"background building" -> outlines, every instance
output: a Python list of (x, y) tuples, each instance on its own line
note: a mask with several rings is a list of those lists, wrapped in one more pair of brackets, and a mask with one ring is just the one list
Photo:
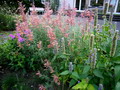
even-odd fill
[(108, 1), (108, 5), (109, 4), (107, 13), (109, 14), (112, 6), (114, 7), (114, 11), (113, 9), (114, 13), (115, 14), (119, 14), (120, 16), (120, 0), (60, 0), (60, 5), (59, 6), (60, 8), (65, 7), (66, 9), (71, 8), (77, 8), (77, 12), (81, 12), (85, 10), (87, 8), (91, 9), (97, 7), (98, 7), (99, 11), (102, 11), (104, 9), (106, 1), (107, 3)]

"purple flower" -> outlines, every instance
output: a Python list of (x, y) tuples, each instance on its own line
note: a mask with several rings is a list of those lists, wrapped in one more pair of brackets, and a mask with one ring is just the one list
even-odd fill
[(81, 81), (78, 81), (79, 84)]
[(23, 32), (26, 34), (30, 34), (31, 30), (29, 29), (28, 29)]
[(103, 84), (99, 84), (99, 86), (98, 90), (103, 90), (104, 89)]
[(11, 37), (13, 40), (15, 37), (15, 35), (11, 34), (8, 36)]
[(19, 37), (18, 40), (19, 42), (23, 42), (25, 39), (21, 37)]
[(20, 34), (19, 33), (15, 34), (19, 37), (20, 37)]

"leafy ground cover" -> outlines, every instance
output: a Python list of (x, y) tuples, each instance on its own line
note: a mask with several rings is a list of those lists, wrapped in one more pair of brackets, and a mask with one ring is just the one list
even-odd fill
[[(3, 90), (43, 90), (80, 90), (119, 90), (120, 88), (120, 40), (118, 40), (119, 32), (111, 22), (107, 21), (104, 14), (104, 21), (103, 25), (98, 25), (97, 8), (94, 12), (85, 10), (80, 16), (82, 17), (78, 20), (76, 20), (76, 9), (72, 9), (66, 10), (62, 9), (58, 11), (57, 15), (52, 16), (52, 11), (46, 2), (46, 7), (44, 15), (40, 17), (34, 9), (28, 17), (24, 12), (25, 8), (20, 2), (19, 12), (20, 10), (20, 18), (17, 19), (16, 32), (8, 35), (8, 39), (5, 43), (0, 45), (0, 60), (1, 78), (0, 85)], [(94, 20), (94, 24), (90, 22)], [(35, 8), (34, 6), (33, 4), (33, 8)]]

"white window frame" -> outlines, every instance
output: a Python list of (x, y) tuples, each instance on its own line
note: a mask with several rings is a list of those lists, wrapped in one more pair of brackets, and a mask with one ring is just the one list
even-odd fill
[[(117, 0), (114, 11), (114, 14), (120, 14), (120, 12), (117, 12), (118, 4), (119, 1), (120, 3), (120, 0)], [(79, 5), (79, 10), (75, 10), (78, 12), (83, 12), (85, 10), (81, 10), (81, 4), (82, 0), (80, 0)], [(103, 10), (105, 6), (105, 2), (108, 1), (106, 2), (110, 3), (110, 0), (105, 0), (103, 2)], [(73, 5), (74, 3), (74, 9), (76, 6), (76, 0), (74, 0)], [(89, 6), (91, 6), (91, 0), (89, 0)], [(108, 14), (111, 12), (107, 11)], [(109, 10), (109, 7), (108, 8)]]
[(115, 9), (115, 14), (120, 14), (120, 12), (117, 12), (118, 4), (120, 1), (120, 0), (117, 0), (117, 3)]
[[(76, 10), (81, 12), (85, 10), (81, 10), (81, 4), (82, 0), (80, 0), (79, 5), (79, 10)], [(88, 5), (90, 8), (91, 4), (91, 0), (89, 0), (89, 3)], [(74, 7), (77, 7), (75, 6), (76, 4), (76, 0), (74, 0)], [(100, 0), (95, 0), (98, 1)], [(104, 3), (104, 2), (103, 1), (103, 3)]]
[[(114, 14), (120, 14), (120, 12), (117, 12), (118, 4), (118, 3), (120, 0), (117, 0), (114, 11), (113, 15)], [(111, 12), (107, 11), (108, 14), (111, 14), (109, 13)], [(108, 0), (108, 3), (110, 3), (110, 0)], [(108, 8), (109, 10), (109, 7)]]
[[(81, 11), (81, 0), (80, 0), (79, 5), (79, 9), (75, 11)], [(74, 7), (76, 7), (76, 0), (74, 0)]]

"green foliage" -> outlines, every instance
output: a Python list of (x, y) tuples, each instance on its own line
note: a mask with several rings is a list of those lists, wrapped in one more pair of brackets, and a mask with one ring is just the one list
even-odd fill
[[(16, 0), (18, 1), (14, 0), (1, 0), (0, 5), (5, 5), (3, 4), (7, 3), (7, 6), (12, 7), (13, 9), (13, 7), (17, 9), (19, 5), (18, 6), (18, 2), (22, 2), (26, 7), (27, 11), (29, 7), (31, 7), (32, 2), (33, 4), (32, 0), (31, 1), (27, 0)], [(44, 5), (39, 1), (41, 0), (34, 0), (35, 2), (35, 6), (38, 7), (43, 7)]]
[(87, 84), (86, 80), (82, 80), (81, 82), (77, 84), (73, 87), (72, 88), (72, 89), (77, 90), (79, 89), (86, 90), (88, 84)]
[(84, 66), (83, 73), (84, 74), (88, 73), (90, 69), (90, 67), (91, 66), (88, 65)]
[(15, 18), (13, 16), (9, 15), (5, 14), (7, 15), (5, 15), (1, 13), (0, 14), (0, 32), (1, 30), (6, 31), (10, 31), (15, 30)]
[(37, 70), (43, 67), (39, 67), (43, 64), (43, 60), (46, 59), (46, 58), (49, 53), (50, 52), (46, 52), (43, 50), (37, 50), (36, 45), (34, 45), (34, 44), (29, 47), (25, 46), (26, 48), (23, 49), (17, 46), (16, 40), (8, 40), (5, 44), (1, 44), (0, 47), (1, 50), (0, 57), (1, 62), (0, 63), (2, 66), (8, 65), (11, 69), (17, 70), (22, 69), (24, 71), (28, 71)]
[(103, 78), (102, 74), (99, 70), (95, 69), (93, 72), (95, 76), (100, 77), (98, 78)]
[(120, 88), (120, 82), (117, 82), (115, 89), (115, 90), (119, 90)]
[(10, 31), (15, 30), (15, 19), (16, 21), (15, 17), (15, 12), (14, 14), (15, 10), (15, 9), (16, 8), (12, 7), (13, 8), (9, 7), (6, 3), (1, 6), (0, 7), (0, 32), (1, 30), (6, 31)]
[[(93, 88), (90, 90), (95, 90), (99, 88), (99, 84), (102, 83), (104, 87), (104, 89), (115, 89), (115, 85), (117, 89), (118, 87), (119, 89), (119, 79), (120, 81), (119, 68), (120, 63), (119, 60), (120, 60), (119, 53), (120, 53), (119, 50), (120, 49), (119, 42), (120, 40), (118, 40), (116, 52), (115, 56), (111, 58), (110, 55), (110, 49), (113, 37), (115, 32), (113, 33), (111, 33), (110, 27), (111, 25), (106, 22), (104, 26), (103, 24), (102, 31), (103, 32), (96, 32), (95, 36), (94, 45), (93, 47), (97, 48), (97, 57), (96, 66), (95, 68), (91, 68), (90, 64), (89, 59), (87, 61), (86, 57), (84, 60), (82, 56), (81, 57), (80, 59), (76, 54), (76, 56), (73, 60), (73, 58), (68, 58), (66, 59), (70, 61), (72, 59), (74, 63), (74, 68), (72, 73), (71, 73), (64, 74), (65, 71), (66, 73), (66, 68), (62, 73), (65, 75), (62, 75), (60, 74), (63, 79), (64, 83), (67, 83), (69, 80), (69, 87), (73, 89), (81, 89), (86, 90), (88, 88), (88, 90), (89, 90), (89, 88)], [(85, 82), (83, 86), (83, 82), (77, 83), (76, 85), (77, 81), (82, 81), (84, 79), (88, 79), (88, 83), (86, 86)], [(66, 61), (67, 66), (65, 67), (69, 68), (68, 65), (68, 64)], [(77, 73), (75, 75), (73, 73)], [(112, 84), (109, 82), (113, 82)], [(81, 52), (83, 53), (86, 51)], [(85, 54), (83, 55), (84, 57), (85, 55)], [(89, 43), (88, 41), (87, 43)], [(82, 47), (84, 47), (83, 45)], [(84, 62), (85, 59), (85, 63)], [(72, 76), (73, 74), (74, 76)]]
[(120, 65), (116, 65), (115, 68), (115, 73), (116, 81), (119, 81), (120, 79)]
[(36, 72), (22, 73), (24, 72), (19, 71), (11, 73), (7, 72), (5, 73), (0, 82), (1, 84), (1, 86), (2, 90), (38, 90), (39, 86), (42, 85), (47, 89), (53, 89), (53, 84), (55, 88), (55, 86), (57, 86), (54, 82), (53, 78), (53, 74), (50, 73), (49, 70), (45, 70), (44, 68), (44, 70), (40, 72), (40, 75), (36, 75)]
[(59, 2), (61, 1), (58, 0), (50, 0), (51, 8), (55, 14), (57, 11), (59, 6)]
[(26, 80), (24, 78), (18, 77), (18, 75), (14, 73), (6, 75), (5, 75), (2, 80), (2, 90), (24, 90), (28, 89), (31, 90), (29, 85), (28, 87), (26, 84), (26, 82), (23, 82)]
[[(21, 70), (24, 72), (36, 71), (38, 70), (42, 73), (38, 77), (34, 77), (35, 81), (33, 81), (37, 84), (42, 84), (48, 88), (50, 88), (55, 84), (53, 80), (53, 75), (56, 74), (58, 75), (61, 82), (61, 86), (62, 90), (73, 89), (89, 90), (89, 89), (93, 90), (97, 90), (101, 86), (103, 85), (105, 90), (112, 90), (117, 89), (119, 88), (120, 74), (120, 69), (119, 71), (120, 63), (120, 40), (117, 40), (116, 45), (116, 49), (114, 54), (111, 58), (110, 54), (110, 50), (115, 31), (112, 31), (112, 25), (106, 21), (104, 25), (101, 27), (90, 28), (93, 26), (89, 26), (90, 31), (84, 31), (84, 25), (78, 26), (80, 25), (72, 25), (65, 22), (74, 18), (71, 16), (63, 16), (62, 15), (52, 19), (49, 15), (51, 11), (44, 15), (46, 16), (43, 15), (39, 21), (38, 17), (32, 18), (35, 22), (40, 21), (40, 25), (35, 25), (34, 27), (34, 22), (30, 22), (30, 19), (28, 19), (28, 28), (26, 29), (30, 29), (33, 34), (33, 41), (29, 41), (26, 36), (30, 34), (29, 33), (28, 31), (27, 35), (23, 34), (20, 36), (26, 40), (22, 42), (17, 41), (18, 38), (13, 39), (9, 39), (5, 44), (0, 45), (0, 65), (17, 71)], [(63, 19), (63, 21), (61, 20), (58, 26), (57, 26), (55, 21), (59, 21), (58, 18), (62, 19), (61, 16)], [(50, 63), (44, 64), (46, 59), (51, 62)], [(50, 68), (54, 69), (54, 73), (50, 73)], [(51, 43), (53, 47), (48, 47)], [(65, 34), (70, 34), (67, 36), (63, 35)], [(20, 32), (25, 33), (23, 29), (23, 32), (22, 31)], [(92, 23), (86, 22), (90, 24), (89, 25)], [(56, 40), (57, 44), (55, 42)], [(103, 31), (98, 31), (101, 30)], [(44, 70), (47, 69), (49, 70)]]
[(59, 74), (61, 75), (65, 75), (69, 74), (69, 71), (65, 71), (61, 73)]

